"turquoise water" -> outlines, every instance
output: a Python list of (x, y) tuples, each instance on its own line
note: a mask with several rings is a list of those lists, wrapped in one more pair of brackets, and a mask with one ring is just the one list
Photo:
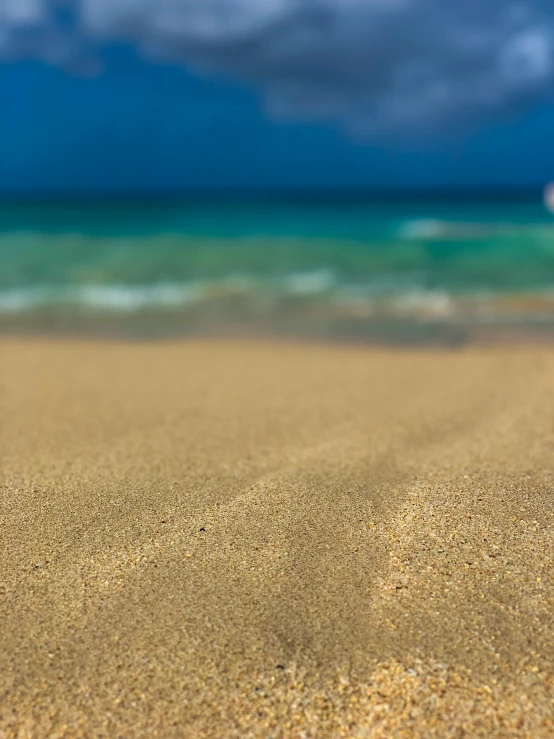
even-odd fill
[(219, 202), (171, 202), (167, 201), (0, 203), (0, 328), (88, 330), (94, 328), (176, 334), (202, 331), (229, 325), (322, 334), (364, 334), (379, 325), (382, 332), (399, 325), (445, 327), (493, 324), (554, 324), (554, 218), (539, 201), (510, 199), (490, 201), (379, 201), (319, 200)]

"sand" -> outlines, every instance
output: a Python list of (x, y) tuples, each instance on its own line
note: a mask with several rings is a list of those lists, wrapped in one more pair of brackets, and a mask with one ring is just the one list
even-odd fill
[(2, 473), (0, 559), (0, 737), (445, 737), (554, 737), (554, 350), (546, 348), (480, 348), (440, 351), (216, 341), (133, 343), (3, 339), (0, 343)]

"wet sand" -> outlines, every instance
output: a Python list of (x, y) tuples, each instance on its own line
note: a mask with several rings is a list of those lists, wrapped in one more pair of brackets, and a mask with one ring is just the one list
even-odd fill
[(115, 343), (3, 339), (0, 343), (2, 490), (0, 500), (0, 737), (487, 737), (554, 737), (554, 349), (530, 347), (424, 351), (246, 342)]

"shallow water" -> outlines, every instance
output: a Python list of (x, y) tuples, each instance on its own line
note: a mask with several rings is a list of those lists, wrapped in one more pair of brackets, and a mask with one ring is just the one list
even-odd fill
[(346, 198), (232, 201), (89, 201), (0, 203), (0, 326), (5, 328), (130, 331), (134, 333), (185, 334), (229, 327), (320, 335), (384, 335), (398, 331), (415, 336), (483, 325), (554, 326), (554, 220), (538, 199), (440, 200), (350, 200)]

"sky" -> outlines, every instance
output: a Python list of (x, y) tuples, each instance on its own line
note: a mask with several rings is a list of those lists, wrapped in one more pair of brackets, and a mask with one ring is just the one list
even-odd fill
[(554, 8), (549, 0), (349, 0), (0, 0), (0, 189), (3, 193), (160, 191), (202, 188), (348, 188), (527, 187), (554, 179)]

